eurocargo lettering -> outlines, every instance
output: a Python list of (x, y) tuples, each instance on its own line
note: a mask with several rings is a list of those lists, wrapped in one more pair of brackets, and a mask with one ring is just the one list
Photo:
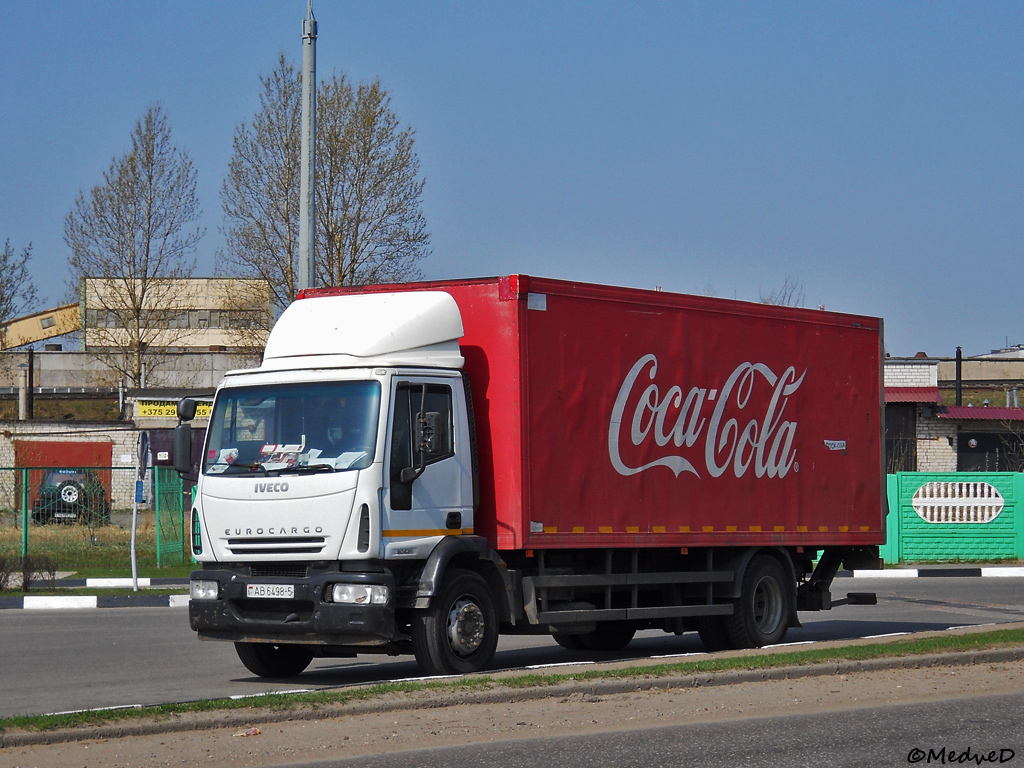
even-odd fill
[(412, 653), (427, 674), (459, 674), (483, 669), (492, 661), (499, 633), (549, 634), (567, 648), (612, 651), (624, 648), (638, 630), (696, 631), (710, 650), (778, 644), (801, 612), (875, 599), (863, 594), (832, 600), (830, 586), (839, 568), (877, 568), (885, 527), (881, 321), (873, 318), (513, 275), (500, 278), (304, 291), (275, 324), (259, 369), (229, 372), (216, 392), (202, 457), (189, 456), (193, 401), (181, 401), (174, 459), (179, 472), (196, 472), (198, 485), (191, 517), (192, 549), (200, 568), (191, 575), (190, 623), (202, 639), (231, 641), (248, 670), (268, 678), (296, 675), (316, 657)]

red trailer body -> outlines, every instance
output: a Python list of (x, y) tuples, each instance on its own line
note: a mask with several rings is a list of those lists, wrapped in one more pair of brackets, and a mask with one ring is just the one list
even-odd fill
[(509, 277), (311, 291), (304, 295), (367, 291), (444, 290), (458, 302), (465, 330), (461, 345), (473, 394), (480, 467), (480, 503), (474, 529), (498, 550), (640, 547), (867, 546), (884, 542), (882, 322), (875, 318), (514, 275)]

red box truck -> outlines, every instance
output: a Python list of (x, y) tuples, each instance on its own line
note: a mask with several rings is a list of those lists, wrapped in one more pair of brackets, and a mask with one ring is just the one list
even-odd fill
[[(508, 277), (304, 291), (283, 314), (269, 338), (260, 369), (228, 373), (215, 396), (192, 515), (193, 552), (202, 567), (191, 575), (190, 621), (202, 638), (233, 641), (248, 669), (265, 676), (295, 675), (316, 656), (412, 652), (428, 673), (447, 674), (479, 670), (491, 661), (499, 633), (550, 633), (564, 647), (612, 650), (624, 647), (638, 630), (697, 631), (710, 649), (753, 647), (779, 642), (802, 610), (820, 610), (868, 595), (832, 601), (829, 587), (839, 567), (879, 568), (878, 545), (884, 542), (882, 324), (875, 318), (514, 275)], [(183, 400), (175, 460), (186, 470), (191, 403)]]

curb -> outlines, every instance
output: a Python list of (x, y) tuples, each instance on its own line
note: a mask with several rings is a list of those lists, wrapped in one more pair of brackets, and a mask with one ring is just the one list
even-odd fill
[[(220, 714), (212, 725), (217, 728), (236, 728), (250, 725), (257, 719), (267, 724), (291, 720), (320, 720), (334, 717), (481, 704), (512, 703), (573, 695), (610, 695), (658, 689), (696, 688), (757, 682), (827, 676), (860, 672), (998, 663), (1024, 660), (1024, 646), (977, 651), (824, 663), (770, 669), (671, 676), (661, 678), (607, 679), (523, 688), (502, 688), (500, 679), (496, 681), (496, 689), (477, 691), (458, 691), (414, 699), (387, 695), (372, 701), (359, 701), (350, 704), (322, 705), (281, 710), (231, 711)], [(53, 744), (98, 739), (108, 739), (207, 730), (212, 726), (209, 712), (148, 721), (40, 732), (0, 733), (0, 748)]]
[[(116, 578), (59, 579), (53, 582), (54, 586), (64, 588), (133, 588), (133, 581), (132, 577), (120, 577)], [(180, 587), (187, 588), (190, 580), (179, 578), (157, 578), (141, 577), (137, 579), (139, 588)], [(29, 581), (30, 588), (46, 588), (50, 586), (50, 582), (43, 580), (34, 579)]]
[(30, 595), (14, 598), (0, 598), (0, 609), (51, 610), (108, 608), (157, 607), (183, 608), (188, 606), (190, 596), (186, 594), (178, 595), (147, 595), (141, 594), (109, 596), (81, 595)]
[(1020, 566), (945, 567), (940, 566), (919, 568), (896, 568), (877, 570), (840, 571), (836, 576), (848, 576), (854, 578), (879, 578), (877, 579), (972, 577), (1024, 578), (1024, 567)]

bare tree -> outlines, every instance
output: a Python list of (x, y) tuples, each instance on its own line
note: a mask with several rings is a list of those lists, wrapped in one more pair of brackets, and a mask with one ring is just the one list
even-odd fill
[(234, 152), (220, 193), (226, 224), (224, 228), (227, 244), (218, 265), (218, 271), (236, 275), (261, 278), (269, 283), (274, 306), (280, 309), (288, 305), (296, 295), (298, 271), (301, 100), (301, 75), (282, 53), (276, 67), (268, 76), (261, 76), (260, 106), (251, 124), (241, 123), (235, 131)]
[[(411, 127), (401, 128), (384, 87), (377, 81), (354, 88), (342, 74), (320, 85), (317, 98), (317, 284), (351, 285), (419, 278), (417, 262), (429, 254), (429, 236), (420, 206), (425, 181), (418, 178), (420, 168)], [(269, 280), (275, 308), (285, 308), (296, 295), (299, 216), (301, 74), (282, 54), (274, 71), (261, 79), (261, 105), (251, 124), (242, 123), (236, 131), (233, 155), (221, 194), (226, 223), (227, 248), (220, 269), (230, 274)]]
[(174, 344), (188, 329), (177, 327), (176, 317), (187, 304), (187, 281), (196, 266), (192, 255), (205, 230), (196, 224), (201, 212), (196, 192), (197, 173), (187, 152), (173, 145), (169, 123), (159, 103), (148, 107), (131, 134), (131, 150), (113, 159), (101, 182), (88, 193), (80, 192), (65, 220), (64, 240), (71, 249), (71, 278), (83, 293), (88, 288), (86, 325), (86, 344), (93, 347), (105, 364), (131, 387), (143, 386), (147, 355)]
[(802, 306), (805, 298), (805, 293), (802, 283), (797, 279), (787, 274), (784, 280), (782, 286), (776, 290), (766, 295), (759, 292), (760, 303), (779, 306), (796, 307)]
[(390, 99), (379, 80), (353, 88), (344, 76), (337, 76), (322, 87), (317, 104), (325, 119), (318, 126), (317, 158), (321, 158), (317, 181), (318, 203), (317, 280), (326, 285), (352, 285), (393, 282), (421, 277), (416, 262), (429, 254), (429, 236), (420, 206), (425, 181), (417, 178), (420, 168), (411, 127), (402, 129), (390, 106)]
[[(28, 269), (32, 248), (31, 243), (18, 253), (11, 245), (7, 238), (0, 256), (0, 321), (6, 322), (33, 309), (37, 300), (37, 291), (31, 279)], [(4, 347), (6, 325), (0, 327), (0, 348)]]

